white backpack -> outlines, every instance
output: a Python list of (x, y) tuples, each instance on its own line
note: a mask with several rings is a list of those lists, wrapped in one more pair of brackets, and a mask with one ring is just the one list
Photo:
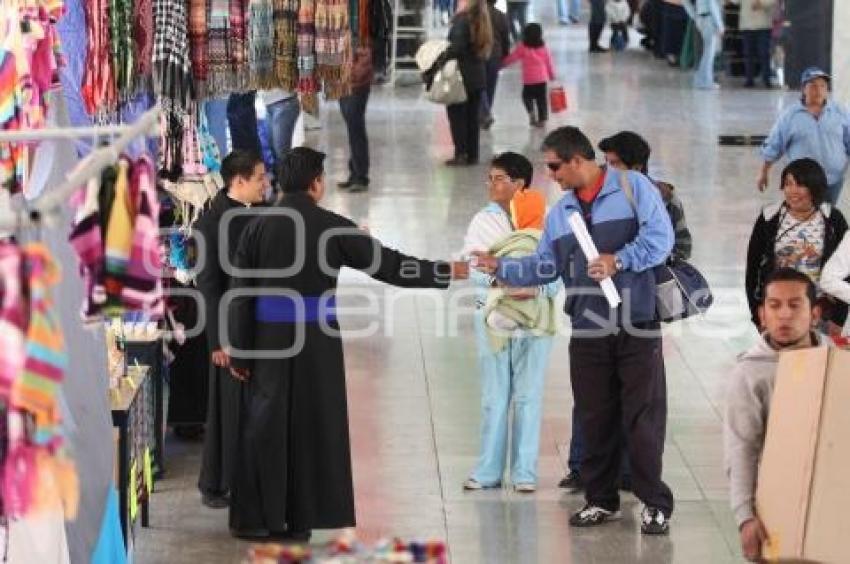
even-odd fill
[[(463, 103), (467, 101), (467, 95), (462, 76), (458, 67), (457, 60), (448, 60), (441, 68), (436, 71), (430, 88), (426, 90), (426, 98), (435, 103), (446, 105)], [(445, 40), (429, 40), (419, 47), (415, 56), (416, 63), (420, 71), (424, 72), (430, 69), (438, 59), (449, 46), (449, 42)]]

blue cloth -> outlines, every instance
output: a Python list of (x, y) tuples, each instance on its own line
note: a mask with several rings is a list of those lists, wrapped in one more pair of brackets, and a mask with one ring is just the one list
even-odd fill
[(625, 267), (612, 278), (624, 302), (616, 309), (616, 320), (611, 320), (611, 310), (597, 283), (587, 275), (587, 261), (567, 220), (574, 212), (583, 217), (581, 206), (573, 191), (568, 191), (548, 214), (542, 238), (535, 254), (527, 257), (500, 260), (497, 278), (513, 286), (524, 287), (546, 284), (560, 277), (568, 291), (564, 311), (570, 316), (574, 329), (609, 329), (627, 323), (641, 323), (655, 320), (655, 278), (651, 268), (665, 262), (673, 247), (674, 234), (668, 214), (658, 191), (647, 177), (635, 171), (627, 171), (627, 179), (632, 185), (635, 210), (620, 186), (619, 174), (606, 174), (603, 187), (591, 206), (591, 223), (589, 230), (599, 252), (616, 254)]
[(850, 114), (833, 100), (828, 100), (819, 118), (815, 118), (806, 108), (801, 101), (797, 101), (783, 112), (771, 130), (761, 149), (761, 154), (764, 160), (772, 163), (785, 156), (791, 161), (806, 157), (812, 158), (819, 162), (826, 172), (828, 184), (832, 186), (843, 183), (850, 153)]
[(261, 296), (257, 298), (255, 306), (257, 321), (267, 323), (315, 323), (321, 321), (326, 323), (337, 321), (335, 296), (330, 296), (303, 296), (296, 298), (289, 296)]
[(208, 100), (203, 104), (207, 119), (209, 132), (215, 140), (219, 150), (220, 155), (223, 157), (229, 153), (227, 127), (228, 129), (227, 110), (228, 101), (225, 97), (221, 99), (212, 99)]
[(230, 94), (227, 104), (227, 117), (230, 133), (231, 146), (232, 150), (244, 150), (251, 151), (258, 155), (263, 155), (258, 130), (258, 123), (255, 105), (256, 91)]
[(267, 110), (267, 116), (266, 123), (269, 134), (270, 143), (275, 162), (279, 162), (283, 155), (291, 149), (293, 135), (296, 123), (300, 114), (300, 104), (297, 96), (292, 96), (266, 106)]
[(510, 467), (513, 484), (536, 484), (543, 394), (546, 370), (553, 338), (545, 336), (516, 336), (510, 339), (504, 349), (497, 353), (492, 352), (482, 311), (478, 309), (474, 318), (481, 383), (481, 441), (479, 458), (471, 477), (486, 487), (500, 484), (505, 470), (511, 403), (513, 399), (513, 410)]
[(704, 89), (710, 89), (715, 88), (714, 69), (714, 63), (719, 45), (719, 29), (710, 15), (698, 15), (695, 20), (696, 26), (700, 33), (702, 38), (703, 46), (701, 58), (694, 75), (693, 83), (695, 88)]
[(119, 515), (119, 509), (117, 492), (113, 484), (107, 494), (106, 503), (99, 536), (91, 557), (91, 564), (125, 564), (127, 560)]
[(709, 17), (717, 30), (724, 31), (724, 26), (721, 6), (718, 0), (684, 0), (682, 6), (691, 18), (695, 20), (700, 17)]

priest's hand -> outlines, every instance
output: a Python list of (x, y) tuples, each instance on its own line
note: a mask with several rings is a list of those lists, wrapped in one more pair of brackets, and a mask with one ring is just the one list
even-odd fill
[(748, 560), (754, 562), (761, 561), (761, 553), (762, 545), (767, 538), (767, 534), (762, 523), (758, 517), (754, 517), (744, 522), (740, 528), (740, 537), (743, 556)]
[(244, 382), (250, 379), (250, 370), (246, 368), (231, 367), (230, 370), (231, 376), (240, 381)]
[(499, 263), (499, 259), (483, 251), (474, 251), (470, 254), (474, 257), (472, 265), (478, 270), (487, 274), (493, 274), (497, 271)]
[(213, 351), (211, 355), (212, 359), (212, 363), (216, 366), (222, 368), (228, 367), (230, 364), (230, 359), (227, 353), (221, 349)]
[(468, 279), (469, 275), (469, 263), (461, 261), (456, 261), (451, 263), (451, 280), (464, 280)]

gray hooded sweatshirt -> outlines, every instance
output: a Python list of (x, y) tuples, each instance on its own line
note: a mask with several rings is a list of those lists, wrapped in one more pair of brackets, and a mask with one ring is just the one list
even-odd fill
[[(728, 382), (724, 423), (724, 455), (726, 471), (730, 482), (730, 501), (738, 527), (755, 516), (754, 503), (759, 463), (763, 449), (771, 399), (773, 393), (779, 354), (762, 336), (752, 348), (738, 357), (737, 364)], [(824, 339), (815, 334), (818, 346), (823, 346)]]

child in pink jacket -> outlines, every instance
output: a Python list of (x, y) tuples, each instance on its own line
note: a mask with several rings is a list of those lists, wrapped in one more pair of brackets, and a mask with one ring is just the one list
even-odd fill
[[(523, 82), (522, 99), (529, 116), (531, 126), (544, 127), (548, 116), (547, 81), (556, 79), (550, 53), (543, 40), (542, 27), (536, 23), (530, 23), (523, 28), (522, 40), (503, 61), (503, 66), (508, 66), (517, 61), (521, 61)], [(537, 107), (537, 115), (535, 118), (534, 103)]]

